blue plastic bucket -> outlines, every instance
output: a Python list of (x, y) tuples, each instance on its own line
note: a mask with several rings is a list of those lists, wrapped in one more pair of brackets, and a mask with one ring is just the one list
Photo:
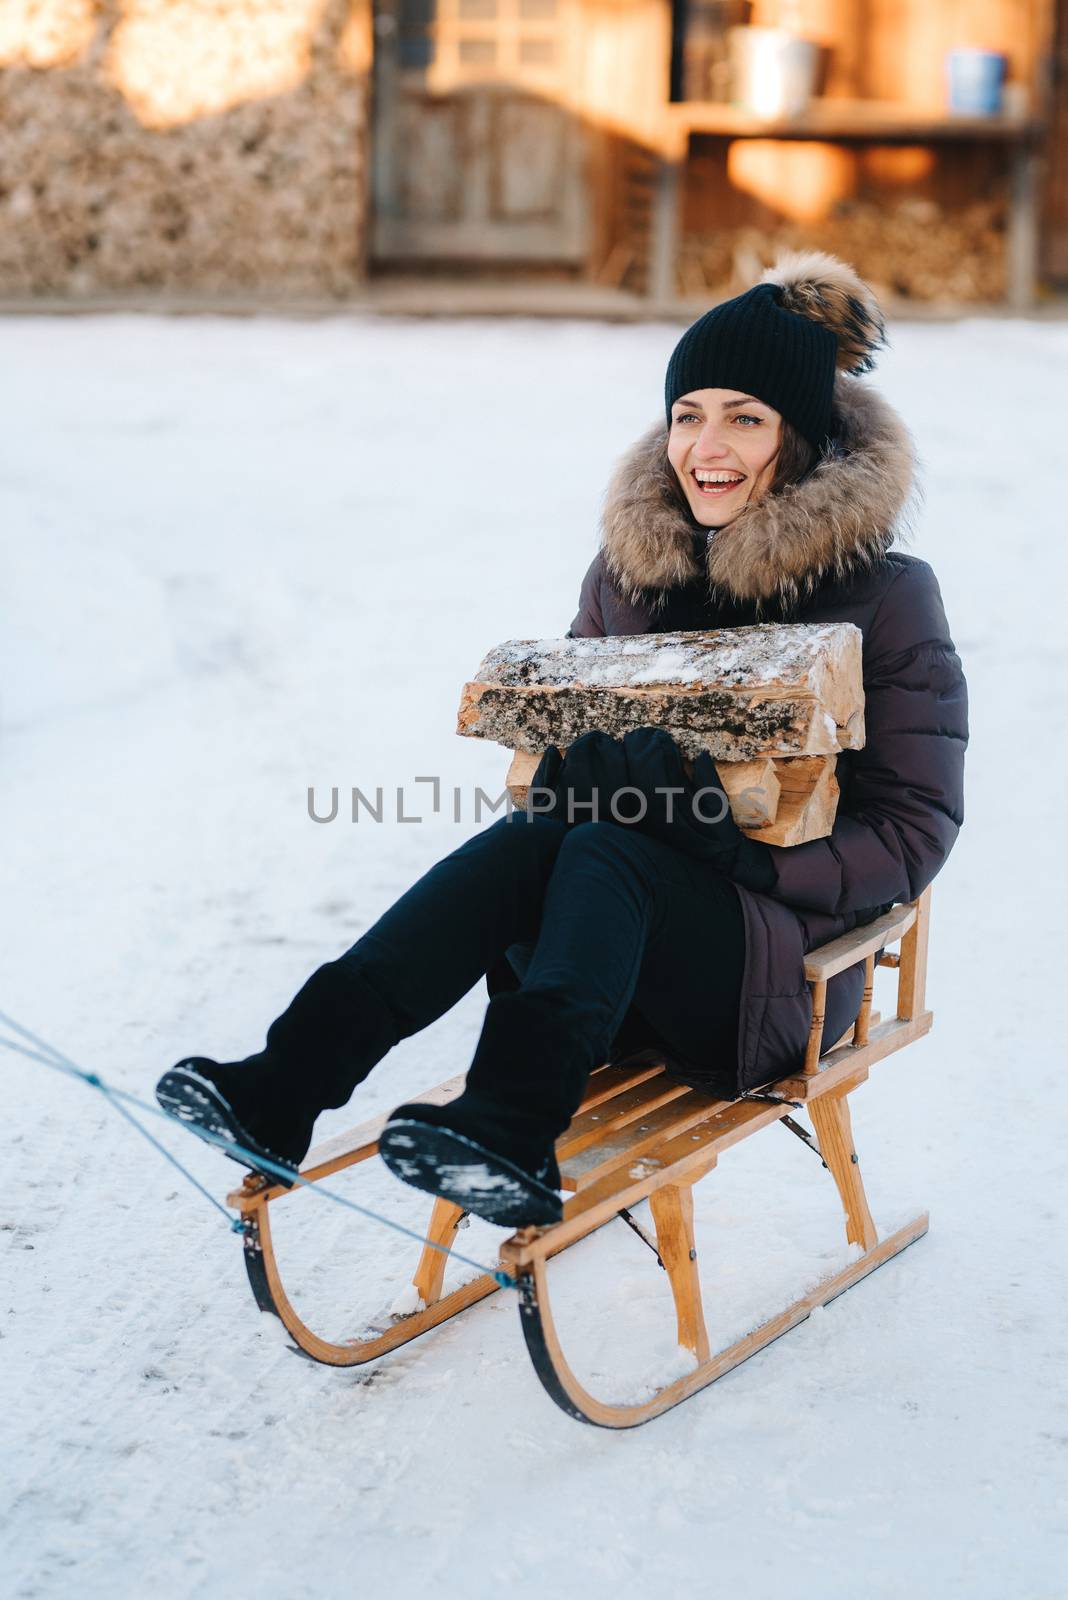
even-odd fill
[(1006, 55), (999, 52), (969, 47), (950, 50), (946, 56), (946, 74), (948, 107), (953, 112), (977, 115), (996, 115), (1003, 110), (1003, 89), (1007, 63)]

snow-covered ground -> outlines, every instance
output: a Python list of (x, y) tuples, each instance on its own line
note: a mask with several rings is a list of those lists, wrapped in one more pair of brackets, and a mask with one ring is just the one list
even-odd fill
[[(1063, 440), (1068, 326), (981, 320), (896, 327), (876, 380), (912, 425), (925, 463), (927, 500), (912, 548), (935, 564), (971, 688), (967, 824), (933, 898), (932, 1036), (877, 1071), (855, 1099), (854, 1124), (878, 1225), (929, 1206), (931, 1233), (897, 1260), (705, 1392), (641, 1430), (617, 1434), (578, 1426), (554, 1407), (533, 1376), (507, 1290), (373, 1366), (340, 1372), (294, 1358), (275, 1320), (257, 1314), (225, 1223), (87, 1089), (3, 1052), (0, 1347), (0, 1595), (98, 1597), (546, 1596), (943, 1597), (1061, 1600), (1067, 1566), (1064, 1280), (1063, 830), (1056, 827), (1065, 768), (1053, 732), (1065, 722)], [(179, 1054), (245, 1055), (312, 968), (346, 948), (421, 871), (475, 830), (474, 788), (500, 793), (504, 752), (453, 734), (460, 685), (495, 642), (564, 632), (595, 545), (599, 499), (614, 458), (656, 415), (675, 328), (538, 322), (113, 320), (9, 320), (2, 327), (0, 681), (3, 962), (0, 1007), (124, 1087), (143, 1094)], [(696, 1195), (711, 1337), (734, 1338), (843, 1256), (841, 1216), (830, 1179), (798, 1141), (767, 1134), (729, 1154)], [(630, 1394), (675, 1362), (665, 1279), (637, 1237), (618, 1221), (553, 1263), (557, 1318), (580, 1373), (605, 1397)], [(405, 1289), (416, 1248), (372, 1222), (304, 1195), (292, 1201), (280, 1244), (300, 1305), (325, 1333), (344, 1337)], [(468, 1065), (486, 999), (480, 985), (446, 1018), (396, 1051), (321, 1134), (384, 1109)], [(422, 824), (309, 821), (305, 790), (403, 788), (408, 814), (426, 810), (431, 773), (462, 798)], [(376, 1161), (337, 1186), (417, 1228), (428, 1208)], [(238, 1170), (175, 1129), (162, 1133), (218, 1195)], [(487, 1261), (502, 1232), (476, 1222), (461, 1238), (466, 1253)]]

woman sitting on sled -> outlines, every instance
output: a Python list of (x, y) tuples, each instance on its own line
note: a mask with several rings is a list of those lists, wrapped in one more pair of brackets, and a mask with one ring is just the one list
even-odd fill
[[(874, 293), (845, 263), (815, 252), (783, 257), (754, 288), (705, 314), (682, 335), (666, 370), (665, 414), (624, 457), (607, 491), (601, 548), (586, 575), (570, 637), (727, 628), (762, 622), (851, 622), (862, 630), (867, 745), (839, 756), (840, 807), (830, 836), (786, 849), (741, 834), (726, 807), (720, 822), (706, 822), (693, 794), (717, 782), (711, 757), (698, 757), (691, 780), (668, 733), (644, 727), (618, 741), (594, 732), (575, 741), (564, 760), (550, 748), (534, 777), (540, 808), (500, 819), (433, 866), (346, 952), (318, 968), (267, 1031), (265, 1049), (239, 1062), (189, 1056), (161, 1077), (156, 1096), (166, 1109), (276, 1162), (299, 1165), (320, 1111), (341, 1106), (394, 1044), (434, 1022), (486, 975), (491, 997), (463, 1093), (448, 1105), (402, 1104), (383, 1127), (378, 1149), (396, 1176), (505, 1227), (552, 1223), (562, 1216), (554, 1143), (570, 1123), (593, 1067), (653, 1047), (676, 1077), (729, 1099), (790, 1073), (803, 1055), (811, 1014), (804, 953), (920, 894), (945, 862), (962, 822), (968, 695), (932, 568), (891, 548), (912, 493), (915, 459), (909, 432), (890, 405), (862, 379), (886, 333)], [(835, 1039), (851, 1025), (860, 1004), (864, 970), (855, 966), (829, 981), (824, 1037)], [(651, 801), (641, 822), (611, 821), (610, 798), (623, 787), (637, 787)], [(684, 788), (669, 818), (657, 790)]]

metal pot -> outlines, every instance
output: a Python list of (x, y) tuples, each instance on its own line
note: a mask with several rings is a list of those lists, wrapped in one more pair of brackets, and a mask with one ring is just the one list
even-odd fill
[(818, 43), (781, 29), (745, 26), (727, 30), (732, 70), (732, 103), (739, 108), (768, 119), (789, 118), (803, 114), (816, 90), (820, 51)]

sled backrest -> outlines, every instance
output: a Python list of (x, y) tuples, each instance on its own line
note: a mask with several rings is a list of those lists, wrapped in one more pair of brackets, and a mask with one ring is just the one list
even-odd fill
[[(913, 902), (898, 906), (874, 921), (811, 952), (805, 959), (805, 975), (813, 994), (812, 1024), (802, 1074), (809, 1077), (822, 1070), (820, 1062), (824, 1054), (823, 1033), (827, 985), (830, 978), (863, 960), (866, 966), (862, 1004), (848, 1042), (854, 1050), (868, 1044), (875, 963), (899, 969), (896, 1025), (884, 1024), (884, 1036), (906, 1042), (916, 1034), (916, 1024), (924, 1023), (922, 1031), (929, 1029), (932, 1015), (925, 1009), (926, 979), (931, 893), (930, 885)], [(900, 941), (900, 954), (891, 953), (886, 947)]]

